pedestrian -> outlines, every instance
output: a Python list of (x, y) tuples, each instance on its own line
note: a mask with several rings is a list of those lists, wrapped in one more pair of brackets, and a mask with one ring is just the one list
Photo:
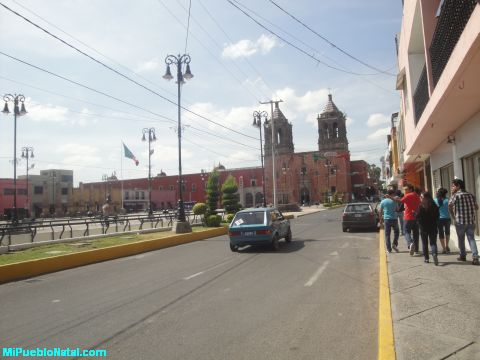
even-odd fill
[(448, 190), (444, 188), (440, 188), (437, 192), (436, 197), (434, 200), (436, 204), (439, 208), (439, 214), (438, 231), (440, 243), (442, 247), (442, 253), (445, 254), (450, 253), (449, 243), (451, 222), (450, 213), (448, 207), (449, 200), (447, 199)]
[(421, 202), (418, 208), (417, 215), (417, 220), (419, 225), (423, 252), (425, 262), (429, 263), (429, 255), (428, 246), (429, 244), (435, 265), (438, 265), (437, 246), (436, 242), (439, 217), (439, 211), (438, 207), (433, 200), (432, 195), (428, 192), (423, 192), (421, 196)]
[[(403, 198), (399, 199), (394, 197), (390, 197), (391, 198), (397, 202), (403, 203), (405, 207), (404, 214), (404, 234), (409, 250), (410, 255), (413, 256), (418, 249), (419, 241), (419, 229), (418, 224), (416, 218), (416, 213), (421, 200), (419, 195), (415, 191), (414, 185), (409, 184), (404, 187), (405, 194)], [(389, 197), (390, 196), (388, 194), (385, 196)]]
[[(397, 216), (396, 209), (397, 206), (395, 201), (387, 197), (381, 201), (380, 206), (380, 223), (384, 224), (385, 239), (385, 243), (388, 253), (392, 253), (392, 248), (398, 253), (398, 244), (399, 232)], [(392, 188), (386, 192), (390, 197), (394, 197), (395, 192)], [(394, 232), (393, 246), (391, 243), (390, 238), (392, 228)]]
[[(400, 232), (403, 237), (404, 233), (404, 209), (405, 211), (404, 204), (402, 203), (397, 203), (396, 214), (397, 212), (397, 217), (399, 222), (399, 226)], [(402, 190), (397, 190), (395, 196), (400, 199), (403, 198), (404, 194), (400, 191)]]
[(466, 235), (469, 242), (472, 253), (472, 265), (479, 265), (478, 252), (474, 235), (476, 216), (476, 210), (478, 210), (478, 205), (474, 196), (466, 191), (463, 180), (459, 179), (454, 179), (452, 182), (452, 195), (449, 204), (449, 209), (454, 215), (455, 225), (458, 241), (458, 246), (460, 251), (460, 255), (457, 260), (462, 261), (466, 261), (465, 236)]

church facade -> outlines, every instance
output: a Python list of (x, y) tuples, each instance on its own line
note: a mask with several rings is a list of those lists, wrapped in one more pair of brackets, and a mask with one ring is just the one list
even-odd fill
[[(295, 153), (292, 132), (292, 125), (280, 110), (278, 101), (272, 115), (273, 121), (264, 124), (265, 136), (264, 148), (265, 158), (265, 180), (267, 185), (266, 190), (266, 198), (269, 203), (274, 203), (274, 192), (276, 197), (276, 204), (287, 204), (291, 203), (308, 204), (321, 203), (338, 199), (344, 201), (365, 197), (367, 188), (375, 186), (368, 175), (368, 164), (363, 160), (351, 161), (348, 145), (345, 114), (337, 108), (330, 93), (327, 102), (321, 114), (317, 116), (318, 130), (318, 148), (312, 151)], [(275, 183), (275, 191), (271, 184)], [(272, 157), (272, 148), (275, 153)]]

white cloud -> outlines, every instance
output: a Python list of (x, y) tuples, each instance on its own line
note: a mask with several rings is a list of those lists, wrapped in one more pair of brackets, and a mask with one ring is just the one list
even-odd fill
[(102, 157), (98, 155), (99, 149), (96, 147), (84, 145), (73, 143), (68, 143), (57, 147), (56, 152), (62, 154), (62, 162), (67, 165), (82, 166), (90, 166), (97, 165), (102, 163)]
[(373, 133), (369, 135), (368, 136), (367, 138), (371, 140), (377, 140), (386, 139), (386, 136), (391, 133), (389, 132), (391, 131), (390, 127), (386, 127), (386, 128), (379, 129), (377, 130)]
[(355, 120), (349, 117), (347, 117), (346, 120), (346, 126), (348, 127), (352, 126), (353, 123), (355, 123)]
[(277, 45), (277, 41), (274, 37), (263, 34), (254, 42), (248, 39), (239, 40), (237, 43), (226, 45), (221, 55), (226, 58), (236, 59), (239, 58), (246, 58), (251, 56), (259, 52), (263, 54), (267, 54)]
[(141, 73), (155, 71), (159, 69), (161, 69), (165, 66), (164, 62), (161, 61), (157, 58), (155, 58), (139, 63), (135, 69), (135, 72)]
[(374, 113), (376, 114), (371, 114), (368, 119), (367, 122), (368, 127), (374, 127), (385, 124), (388, 124), (390, 121), (388, 117), (380, 113)]
[(51, 104), (43, 105), (34, 103), (30, 103), (27, 107), (28, 115), (33, 121), (42, 122), (62, 122), (66, 120), (69, 113), (68, 108), (52, 105)]

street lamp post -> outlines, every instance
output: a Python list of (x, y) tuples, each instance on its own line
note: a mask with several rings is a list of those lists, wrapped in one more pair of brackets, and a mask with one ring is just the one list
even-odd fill
[[(188, 54), (179, 55), (177, 56), (173, 55), (169, 55), (164, 59), (167, 66), (166, 72), (163, 78), (167, 80), (173, 79), (170, 68), (170, 65), (175, 65), (177, 69), (176, 80), (177, 85), (178, 107), (178, 126), (177, 130), (178, 136), (178, 150), (179, 172), (179, 197), (178, 204), (179, 208), (175, 232), (180, 233), (191, 232), (191, 226), (186, 220), (183, 199), (183, 193), (181, 184), (183, 183), (182, 178), (181, 146), (181, 133), (182, 129), (181, 122), (181, 85), (185, 83), (184, 79), (188, 80), (194, 77), (189, 66), (191, 59)], [(182, 74), (182, 68), (185, 64), (185, 72)]]
[(266, 200), (265, 179), (265, 174), (264, 163), (263, 150), (262, 129), (262, 120), (261, 122), (262, 117), (264, 118), (264, 122), (268, 119), (268, 115), (266, 111), (254, 111), (253, 114), (253, 124), (251, 125), (258, 127), (260, 132), (260, 143), (261, 157), (262, 175), (263, 197), (263, 207), (266, 207)]
[(51, 213), (55, 216), (56, 210), (56, 191), (55, 187), (56, 179), (56, 171), (53, 171), (52, 176), (52, 180), (53, 192), (52, 190), (53, 204), (51, 209)]
[[(13, 205), (14, 207), (12, 215), (12, 224), (17, 226), (18, 222), (17, 201), (16, 197), (17, 193), (16, 178), (16, 167), (17, 163), (16, 150), (16, 143), (17, 121), (17, 116), (24, 116), (27, 112), (24, 105), (25, 97), (20, 94), (4, 94), (3, 98), (5, 102), (4, 108), (2, 112), (6, 115), (10, 113), (8, 106), (8, 102), (13, 102), (14, 106), (14, 112), (13, 110), (14, 118), (14, 157), (13, 161), (14, 165), (14, 201)], [(19, 102), (21, 103), (21, 107), (19, 109)]]
[(33, 147), (27, 147), (22, 147), (22, 153), (21, 157), (26, 159), (26, 192), (27, 200), (26, 198), (27, 212), (27, 216), (30, 216), (29, 191), (29, 177), (28, 179), (29, 170), (33, 168), (34, 167), (33, 163), (30, 167), (29, 164), (29, 160), (30, 158), (34, 158)]
[(103, 174), (102, 177), (102, 182), (103, 180), (105, 184), (104, 189), (104, 197), (106, 203), (107, 197), (107, 192), (108, 182), (109, 176), (107, 174)]
[(151, 187), (151, 156), (153, 152), (151, 148), (151, 144), (152, 142), (157, 140), (155, 134), (155, 128), (145, 128), (142, 130), (143, 134), (142, 141), (146, 141), (146, 134), (148, 134), (148, 160), (149, 158), (148, 167), (148, 173), (149, 195), (149, 206), (148, 213), (150, 216), (153, 214), (151, 197), (152, 188)]
[(301, 201), (302, 205), (304, 205), (306, 201), (305, 196), (305, 177), (307, 170), (305, 166), (302, 166), (300, 175), (302, 176), (302, 186)]

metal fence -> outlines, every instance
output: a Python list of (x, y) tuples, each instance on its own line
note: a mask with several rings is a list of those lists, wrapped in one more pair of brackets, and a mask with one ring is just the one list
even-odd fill
[[(120, 233), (135, 230), (145, 230), (146, 225), (151, 229), (157, 229), (171, 227), (177, 216), (176, 212), (163, 212), (150, 215), (136, 214), (138, 215), (124, 215), (89, 217), (54, 219), (42, 219), (29, 221), (25, 221), (15, 226), (10, 223), (6, 223), (0, 224), (0, 245), (12, 245), (12, 239), (16, 245), (37, 242), (35, 241), (58, 240), (80, 237), (84, 237), (92, 235), (112, 233)], [(192, 224), (204, 224), (204, 218), (187, 211), (186, 216), (187, 221)]]

